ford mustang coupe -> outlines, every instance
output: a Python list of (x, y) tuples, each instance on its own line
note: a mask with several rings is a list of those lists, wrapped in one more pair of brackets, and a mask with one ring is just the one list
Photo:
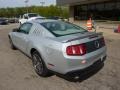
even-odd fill
[(26, 22), (23, 24), (18, 28), (13, 30), (13, 32), (10, 32), (8, 36), (9, 36), (10, 44), (12, 49), (18, 49), (25, 53), (27, 55), (32, 58), (33, 66), (37, 74), (44, 77), (48, 75), (50, 72), (51, 71), (56, 72), (63, 75), (67, 75), (67, 74), (83, 70), (90, 69), (88, 68), (95, 65), (96, 63), (98, 67), (99, 64), (101, 64), (97, 62), (105, 63), (104, 62), (106, 58), (106, 47), (103, 35), (101, 34), (103, 33), (90, 32), (76, 25), (66, 22), (55, 20), (51, 20), (45, 19), (47, 20), (38, 20), (30, 21)]

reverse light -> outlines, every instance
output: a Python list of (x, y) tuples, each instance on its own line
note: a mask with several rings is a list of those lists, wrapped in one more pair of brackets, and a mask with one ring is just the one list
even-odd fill
[(86, 64), (88, 62), (86, 60), (82, 60), (81, 62), (82, 64)]

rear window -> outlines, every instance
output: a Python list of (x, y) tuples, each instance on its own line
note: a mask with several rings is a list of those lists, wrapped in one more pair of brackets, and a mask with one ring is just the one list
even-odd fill
[(28, 14), (29, 17), (37, 17), (39, 15), (37, 14)]
[(4, 19), (0, 19), (0, 21), (7, 21)]
[(62, 36), (74, 34), (79, 33), (86, 32), (88, 31), (76, 25), (69, 23), (61, 21), (54, 21), (52, 22), (45, 22), (40, 24), (47, 29), (57, 37)]

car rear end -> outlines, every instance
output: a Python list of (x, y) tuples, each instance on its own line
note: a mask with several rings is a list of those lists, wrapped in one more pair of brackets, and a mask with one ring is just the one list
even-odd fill
[(8, 24), (7, 20), (5, 19), (0, 19), (0, 25), (4, 25)]
[(55, 42), (52, 42), (52, 43), (54, 47), (52, 47), (48, 46), (50, 51), (52, 52), (49, 56), (49, 61), (51, 66), (52, 63), (52, 66), (50, 68), (48, 65), (48, 69), (52, 70), (59, 73), (64, 74), (72, 73), (77, 71), (84, 70), (89, 67), (97, 63), (98, 65), (100, 64), (96, 62), (98, 62), (103, 63), (106, 57), (106, 47), (103, 35), (102, 34), (102, 33), (89, 32), (86, 30), (80, 27), (70, 23), (60, 21), (52, 20), (54, 21), (49, 20), (51, 21), (45, 21), (41, 23), (42, 26), (52, 33), (53, 36), (54, 34), (54, 38), (49, 38)]
[(99, 64), (103, 63), (106, 58), (106, 47), (103, 35), (101, 34), (103, 33), (95, 33), (93, 34), (85, 35), (81, 37), (71, 39), (67, 39), (69, 40), (63, 42), (63, 48), (62, 48), (64, 59), (65, 57), (66, 62), (65, 62), (67, 66), (63, 71), (64, 74), (68, 74), (73, 73), (79, 71), (88, 70), (92, 69), (89, 67), (95, 66), (93, 65), (99, 66)]

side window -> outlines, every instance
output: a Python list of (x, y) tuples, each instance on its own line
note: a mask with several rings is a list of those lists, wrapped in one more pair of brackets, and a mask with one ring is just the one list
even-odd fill
[(30, 28), (31, 30), (32, 24), (30, 23), (24, 23), (25, 24), (21, 25), (21, 28), (20, 26), (19, 32), (27, 34), (29, 34)]
[(24, 16), (24, 19), (28, 19), (28, 16)]
[(24, 20), (25, 19), (28, 19), (28, 16), (27, 15), (23, 15)]

